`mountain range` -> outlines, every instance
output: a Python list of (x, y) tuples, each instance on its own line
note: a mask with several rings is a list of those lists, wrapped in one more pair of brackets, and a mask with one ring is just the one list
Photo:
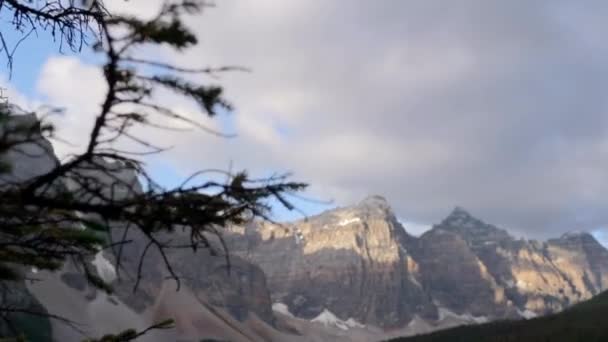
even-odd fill
[[(371, 196), (354, 205), (335, 209), (299, 221), (284, 223), (253, 221), (244, 225), (225, 227), (223, 237), (228, 247), (229, 258), (207, 251), (177, 250), (167, 255), (184, 281), (179, 292), (163, 266), (160, 255), (150, 252), (142, 266), (143, 273), (137, 291), (133, 292), (139, 255), (146, 246), (145, 237), (130, 229), (128, 239), (133, 242), (121, 257), (124, 268), (119, 274), (114, 268), (116, 257), (111, 249), (97, 253), (89, 262), (98, 275), (113, 285), (114, 293), (108, 294), (95, 288), (69, 263), (58, 273), (30, 271), (43, 281), (15, 284), (8, 304), (40, 307), (79, 323), (78, 330), (59, 321), (21, 318), (25, 330), (37, 340), (76, 341), (130, 328), (141, 329), (166, 318), (176, 319), (176, 329), (146, 334), (141, 341), (199, 341), (203, 338), (239, 341), (374, 341), (429, 332), (465, 324), (477, 324), (499, 320), (524, 320), (559, 312), (574, 304), (591, 298), (608, 288), (608, 251), (589, 233), (571, 233), (542, 242), (515, 238), (505, 230), (484, 222), (462, 208), (456, 208), (444, 219), (419, 237), (411, 235), (397, 219), (389, 203), (382, 196)], [(24, 179), (54, 167), (57, 162), (49, 143), (21, 146), (27, 153), (5, 155), (14, 166), (12, 178)], [(127, 164), (106, 165), (114, 176), (89, 174), (103, 179), (117, 196), (128, 196), (133, 187), (121, 189), (124, 184), (137, 183), (137, 177)], [(22, 116), (19, 120), (36, 124), (35, 116)], [(123, 228), (117, 222), (110, 234), (123, 233)], [(187, 230), (171, 237), (178, 240), (189, 236)], [(0, 325), (0, 333), (6, 333), (6, 327)]]
[(283, 224), (256, 222), (244, 227), (231, 227), (230, 249), (233, 253), (259, 266), (265, 273), (272, 300), (295, 317), (311, 320), (330, 313), (342, 322), (355, 322), (359, 325), (378, 327), (386, 334), (410, 334), (426, 332), (461, 324), (480, 323), (502, 319), (525, 319), (560, 311), (575, 303), (588, 299), (606, 289), (608, 285), (608, 251), (589, 233), (571, 233), (543, 242), (513, 238), (507, 231), (479, 220), (462, 208), (455, 208), (446, 218), (419, 237), (411, 236), (397, 219), (386, 200), (379, 196), (372, 196), (353, 206), (335, 209), (301, 221)]

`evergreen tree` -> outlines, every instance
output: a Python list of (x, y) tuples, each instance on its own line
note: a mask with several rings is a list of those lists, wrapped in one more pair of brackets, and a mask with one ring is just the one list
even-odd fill
[[(145, 155), (163, 151), (148, 140), (135, 135), (134, 128), (138, 126), (162, 127), (160, 122), (166, 118), (187, 123), (206, 131), (205, 127), (157, 101), (153, 95), (160, 89), (168, 90), (194, 101), (200, 108), (202, 115), (215, 116), (220, 109), (232, 110), (219, 85), (194, 83), (188, 75), (199, 74), (212, 75), (237, 69), (228, 67), (210, 68), (188, 68), (137, 55), (142, 46), (164, 46), (181, 51), (197, 45), (197, 36), (183, 24), (183, 15), (199, 14), (208, 4), (198, 0), (166, 1), (154, 18), (148, 20), (134, 16), (109, 13), (102, 0), (0, 0), (0, 11), (11, 12), (13, 30), (26, 38), (33, 31), (49, 31), (61, 49), (68, 48), (77, 52), (88, 45), (104, 57), (103, 70), (107, 91), (90, 131), (88, 142), (80, 152), (67, 161), (41, 173), (24, 179), (14, 171), (10, 156), (16, 151), (36, 149), (48, 152), (47, 139), (55, 139), (53, 126), (43, 122), (22, 122), (13, 116), (14, 107), (7, 105), (0, 107), (0, 171), (3, 180), (0, 184), (0, 280), (14, 287), (23, 282), (29, 269), (57, 271), (68, 261), (76, 263), (89, 282), (106, 291), (113, 289), (92, 270), (88, 259), (103, 248), (130, 248), (126, 240), (113, 241), (109, 230), (119, 221), (124, 229), (139, 229), (149, 242), (141, 257), (142, 261), (149, 248), (156, 248), (164, 257), (167, 250), (174, 248), (210, 248), (209, 237), (215, 235), (221, 242), (221, 227), (259, 217), (266, 218), (270, 207), (267, 200), (273, 198), (290, 209), (289, 194), (303, 189), (305, 184), (290, 181), (287, 174), (264, 179), (250, 179), (246, 172), (223, 171), (226, 181), (220, 182), (204, 178), (205, 171), (197, 172), (179, 187), (167, 189), (159, 185), (147, 171), (141, 158)], [(0, 317), (9, 323), (15, 313), (63, 319), (43, 310), (3, 305), (0, 309)], [(169, 234), (188, 226), (190, 239), (188, 244), (176, 246), (157, 238), (159, 234)], [(143, 186), (118, 179), (110, 165), (123, 167), (136, 173)], [(118, 334), (105, 336), (98, 341), (130, 341), (147, 332), (129, 330)], [(140, 147), (139, 152), (118, 151), (116, 143), (122, 139), (129, 139)], [(0, 41), (10, 71), (14, 56), (5, 39), (6, 32), (0, 32)], [(127, 190), (127, 196), (116, 196), (104, 180), (111, 179)], [(180, 280), (167, 257), (163, 258), (167, 271), (178, 284)], [(171, 321), (165, 321), (149, 328), (158, 329), (170, 327)], [(120, 268), (120, 256), (116, 262)]]

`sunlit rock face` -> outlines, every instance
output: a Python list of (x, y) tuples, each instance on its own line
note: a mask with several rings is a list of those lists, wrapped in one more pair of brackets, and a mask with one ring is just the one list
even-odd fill
[[(473, 217), (464, 210), (457, 208), (440, 224), (432, 230), (443, 230), (455, 233), (466, 242), (470, 250), (484, 266), (492, 279), (491, 287), (504, 294), (502, 302), (509, 306), (514, 305), (518, 312), (530, 311), (539, 314), (558, 311), (573, 303), (589, 298), (607, 288), (606, 278), (608, 274), (608, 252), (588, 233), (566, 234), (558, 239), (553, 239), (546, 242), (516, 240), (503, 230), (487, 224)], [(506, 309), (507, 314), (513, 311)]]
[[(353, 333), (369, 333), (363, 340), (382, 339), (390, 334), (412, 334), (462, 324), (505, 318), (528, 318), (559, 310), (608, 288), (608, 252), (588, 233), (572, 233), (544, 242), (515, 239), (507, 231), (481, 221), (459, 207), (420, 238), (409, 235), (397, 220), (386, 200), (379, 196), (372, 196), (353, 206), (332, 210), (306, 220), (283, 224), (253, 222), (245, 226), (230, 227), (225, 236), (231, 252), (230, 265), (223, 255), (214, 256), (207, 251), (174, 251), (168, 256), (182, 279), (180, 292), (176, 292), (159, 252), (149, 251), (142, 266), (142, 277), (137, 291), (133, 291), (139, 261), (148, 240), (133, 228), (126, 237), (132, 242), (121, 253), (124, 269), (114, 270), (115, 251), (108, 250), (90, 258), (95, 271), (114, 286), (115, 294), (107, 295), (95, 289), (69, 265), (57, 274), (37, 273), (46, 280), (20, 288), (20, 295), (12, 297), (48, 308), (89, 325), (86, 330), (97, 336), (130, 327), (141, 329), (159, 320), (172, 317), (178, 322), (171, 335), (152, 339), (158, 341), (206, 337), (234, 340), (260, 340), (262, 330), (285, 341), (297, 340), (295, 335), (284, 335), (285, 331), (326, 336), (323, 340), (353, 340)], [(49, 171), (58, 164), (49, 142), (35, 134), (37, 143), (25, 145), (28, 153), (11, 152), (3, 157), (14, 166), (0, 184), (26, 180)], [(100, 160), (93, 160), (112, 172), (110, 176), (83, 169), (78, 174), (98, 179), (103, 196), (125, 198), (141, 191), (136, 175), (127, 165)], [(75, 340), (75, 334), (56, 322), (51, 322), (54, 340)], [(19, 121), (36, 129), (36, 117), (25, 115)], [(115, 221), (112, 232), (114, 241), (121, 238), (122, 227)], [(72, 180), (63, 178), (73, 192), (82, 188)], [(171, 236), (178, 242), (189, 234), (185, 231)], [(254, 321), (256, 328), (248, 328)]]
[(587, 233), (568, 233), (557, 239), (548, 240), (547, 252), (554, 262), (557, 267), (572, 280), (576, 290), (576, 294), (583, 298), (587, 298), (600, 292), (608, 287), (608, 251), (591, 235)]
[(478, 257), (468, 245), (466, 240), (456, 233), (440, 229), (434, 229), (421, 236), (415, 248), (412, 249), (414, 258), (418, 262), (421, 275), (421, 281), (427, 294), (432, 298), (434, 303), (439, 307), (445, 307), (457, 313), (466, 313), (476, 316), (485, 316), (492, 317), (505, 315), (507, 307), (503, 289), (499, 287), (486, 266)]
[(416, 263), (408, 253), (405, 242), (410, 238), (394, 216), (387, 202), (382, 197), (371, 197), (352, 207), (337, 209), (306, 220), (284, 225), (265, 223), (255, 223), (243, 228), (235, 228), (236, 235), (231, 241), (232, 252), (248, 259), (259, 265), (266, 274), (273, 300), (286, 304), (294, 315), (309, 319), (316, 317), (327, 309), (345, 321), (350, 318), (358, 321), (385, 327), (404, 326), (417, 313), (425, 317), (434, 317), (436, 313), (430, 300), (423, 290), (418, 279), (418, 271)]
[(504, 318), (528, 318), (560, 310), (606, 289), (608, 285), (608, 252), (590, 234), (571, 234), (546, 242), (530, 241), (514, 238), (505, 230), (479, 220), (461, 208), (457, 208), (442, 221), (419, 238), (409, 235), (397, 221), (386, 200), (378, 196), (373, 196), (352, 207), (339, 208), (305, 220), (284, 224), (255, 222), (243, 227), (232, 227), (229, 240), (232, 252), (257, 264), (264, 270), (273, 301), (282, 305), (298, 318), (313, 319), (327, 310), (343, 322), (351, 318), (364, 324), (386, 328), (405, 327), (422, 320), (435, 328), (456, 324), (471, 323)]

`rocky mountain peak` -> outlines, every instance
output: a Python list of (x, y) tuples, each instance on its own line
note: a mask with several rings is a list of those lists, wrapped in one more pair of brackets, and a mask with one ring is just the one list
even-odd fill
[(0, 184), (17, 183), (31, 179), (52, 170), (59, 162), (54, 153), (53, 148), (49, 140), (45, 138), (40, 130), (40, 123), (35, 114), (27, 113), (15, 105), (10, 104), (4, 109), (10, 114), (7, 118), (0, 126), (0, 132), (14, 147), (2, 153), (2, 160), (12, 166), (10, 172), (0, 175)]
[(434, 226), (435, 229), (440, 229), (450, 231), (459, 235), (465, 240), (474, 244), (481, 243), (485, 243), (489, 241), (495, 242), (507, 239), (511, 240), (512, 238), (506, 231), (489, 224), (475, 217), (462, 207), (456, 206), (448, 216), (438, 225)]
[(480, 222), (483, 226), (483, 223), (472, 215), (466, 210), (460, 206), (456, 206), (447, 217), (443, 220), (441, 224), (444, 225), (456, 226), (463, 225), (470, 225), (468, 224), (480, 225)]
[(508, 318), (529, 317), (559, 310), (608, 288), (608, 253), (589, 233), (567, 235), (544, 243), (515, 239), (502, 229), (478, 219), (462, 207), (455, 207), (446, 218), (420, 237), (409, 236), (396, 219), (386, 199), (380, 196), (370, 196), (355, 205), (337, 208), (291, 225), (287, 230), (271, 224), (262, 225), (251, 234), (234, 234), (229, 244), (232, 251), (262, 268), (266, 275), (272, 300), (283, 311), (302, 320), (330, 322), (342, 329), (352, 329), (345, 322), (353, 321), (372, 327), (388, 328), (409, 327), (419, 321), (426, 322), (435, 328), (449, 324), (454, 320), (463, 323)]
[(374, 219), (378, 219), (393, 223), (396, 223), (396, 217), (388, 201), (383, 196), (375, 195), (367, 197), (354, 206), (343, 208), (349, 212), (360, 217), (364, 220)]
[(383, 196), (377, 195), (372, 195), (367, 197), (360, 202), (359, 201), (358, 207), (366, 208), (371, 209), (390, 210), (390, 206), (387, 200)]
[(591, 239), (595, 240), (595, 239), (589, 232), (583, 231), (571, 231), (563, 234), (560, 238), (560, 239), (565, 240), (578, 240), (583, 239), (587, 240)]
[(573, 231), (563, 234), (559, 239), (553, 239), (549, 240), (550, 243), (564, 247), (570, 249), (584, 249), (589, 253), (593, 254), (597, 251), (605, 252), (605, 249), (593, 235), (588, 232), (582, 231)]

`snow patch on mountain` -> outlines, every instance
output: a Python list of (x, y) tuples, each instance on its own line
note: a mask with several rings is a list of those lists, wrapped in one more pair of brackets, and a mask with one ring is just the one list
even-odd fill
[(524, 289), (524, 290), (530, 287), (531, 284), (530, 283), (520, 279), (516, 282), (516, 286), (520, 289)]
[(410, 321), (406, 327), (406, 332), (407, 330), (408, 334), (414, 335), (428, 332), (428, 331), (432, 330), (432, 326), (428, 322), (417, 315), (415, 315), (413, 319)]
[(99, 275), (106, 283), (110, 283), (116, 279), (116, 271), (113, 264), (104, 257), (101, 251), (96, 254), (94, 259), (92, 263), (96, 268)]
[(359, 222), (361, 221), (360, 218), (356, 217), (354, 218), (352, 218), (344, 219), (338, 222), (338, 226), (345, 226), (350, 224)]
[(464, 314), (458, 314), (444, 307), (438, 307), (439, 321), (442, 321), (448, 318), (453, 318), (467, 322), (478, 324), (489, 322), (489, 318), (485, 316), (474, 316), (468, 313)]
[(518, 314), (522, 317), (526, 319), (531, 319), (537, 317), (538, 315), (532, 311), (531, 311), (527, 309), (522, 311), (522, 310), (517, 309)]
[(345, 321), (346, 325), (347, 325), (352, 328), (356, 327), (363, 328), (365, 327), (365, 325), (360, 323), (351, 317)]
[(358, 327), (361, 328), (366, 326), (358, 322), (352, 318), (350, 318), (345, 321), (341, 320), (330, 311), (325, 308), (318, 316), (311, 320), (311, 322), (321, 323), (325, 326), (334, 326), (340, 329), (345, 330), (349, 330), (350, 328), (354, 328)]
[(571, 239), (584, 237), (590, 235), (588, 232), (579, 230), (574, 230), (576, 231), (571, 231), (564, 233), (561, 237), (561, 239)]
[(279, 302), (272, 304), (272, 310), (274, 311), (290, 317), (294, 317), (292, 313), (290, 312), (288, 307), (286, 304)]

